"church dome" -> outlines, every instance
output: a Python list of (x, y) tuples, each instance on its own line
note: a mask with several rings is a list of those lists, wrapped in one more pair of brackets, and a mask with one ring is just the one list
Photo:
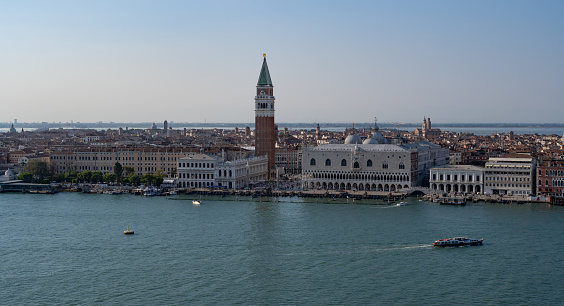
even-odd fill
[(354, 134), (347, 136), (345, 140), (345, 144), (362, 144), (362, 141), (359, 135), (355, 134)]
[(374, 138), (370, 137), (366, 139), (363, 142), (363, 144), (379, 144), (378, 140), (377, 140)]

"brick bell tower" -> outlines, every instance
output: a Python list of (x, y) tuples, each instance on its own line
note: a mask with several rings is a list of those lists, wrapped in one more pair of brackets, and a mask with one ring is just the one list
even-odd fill
[(268, 165), (269, 171), (275, 167), (275, 144), (276, 136), (275, 132), (274, 113), (275, 110), (274, 105), (273, 87), (266, 60), (266, 54), (262, 54), (264, 58), (257, 85), (257, 90), (255, 98), (255, 156), (268, 156)]

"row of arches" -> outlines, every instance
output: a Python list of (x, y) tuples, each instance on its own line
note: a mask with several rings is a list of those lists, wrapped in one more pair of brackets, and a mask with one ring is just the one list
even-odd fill
[(357, 183), (351, 183), (327, 182), (307, 182), (307, 181), (303, 183), (305, 188), (313, 189), (336, 190), (357, 190), (364, 191), (394, 191), (402, 189), (409, 188), (409, 185), (405, 184), (391, 184)]
[[(316, 166), (317, 162), (315, 158), (311, 158), (310, 162), (310, 166)], [(340, 163), (341, 167), (346, 167), (347, 165), (347, 161), (346, 159), (342, 159)], [(371, 159), (368, 159), (366, 163), (366, 167), (373, 167), (373, 163)], [(332, 166), (332, 160), (328, 158), (325, 161), (325, 166)], [(353, 164), (353, 168), (360, 168), (360, 163), (356, 160)], [(387, 162), (382, 163), (382, 169), (388, 169), (388, 166), (389, 167)], [(405, 169), (405, 166), (402, 161), (399, 165), (399, 169)]]
[(357, 173), (341, 173), (319, 172), (313, 172), (309, 173), (305, 173), (306, 177), (317, 179), (334, 180), (346, 180), (379, 181), (391, 181), (410, 182), (410, 178), (408, 174), (400, 173), (373, 174)]
[(452, 192), (473, 193), (482, 193), (482, 189), (480, 185), (476, 185), (454, 184), (437, 184), (435, 183), (431, 185), (431, 189), (449, 193)]

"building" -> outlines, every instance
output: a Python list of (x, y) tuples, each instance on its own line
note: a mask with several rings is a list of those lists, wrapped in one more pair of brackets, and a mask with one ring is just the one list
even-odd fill
[(536, 159), (529, 155), (525, 154), (510, 154), (503, 157), (490, 158), (485, 166), (485, 174), (484, 189), (486, 194), (515, 195), (532, 195), (536, 193), (536, 182), (535, 178), (536, 170)]
[(547, 196), (552, 198), (553, 202), (563, 203), (564, 199), (564, 159), (556, 158), (540, 158), (538, 164), (537, 178), (538, 182), (537, 187), (537, 196)]
[(284, 171), (281, 173), (292, 174), (297, 174), (301, 173), (302, 161), (302, 149), (286, 148), (276, 148), (275, 159), (275, 164), (277, 169), (281, 169)]
[(327, 144), (312, 148), (304, 149), (303, 153), (302, 164), (303, 173), (302, 178), (304, 188), (312, 188), (334, 190), (359, 190), (392, 191), (405, 188), (428, 185), (428, 173), (430, 168), (449, 164), (449, 150), (425, 141), (401, 145), (382, 143), (377, 142), (378, 135), (373, 134), (374, 140), (367, 139), (364, 143), (359, 144), (360, 139), (354, 135), (349, 135), (343, 144)]
[(441, 129), (433, 129), (431, 123), (431, 119), (429, 118), (424, 118), (423, 121), (422, 128), (419, 129), (419, 128), (414, 131), (415, 136), (420, 136), (426, 139), (430, 139), (438, 137), (441, 133)]
[(268, 177), (268, 159), (265, 157), (250, 157), (228, 161), (223, 157), (204, 154), (191, 154), (179, 159), (177, 164), (178, 174), (177, 186), (181, 188), (198, 188), (221, 187), (232, 189), (233, 188), (244, 188), (256, 183), (265, 181)]
[(451, 193), (449, 192), (474, 193), (482, 194), (484, 190), (484, 168), (482, 168), (470, 165), (444, 165), (446, 166), (436, 167), (430, 169), (430, 179), (429, 183), (430, 189), (437, 191)]
[(257, 89), (255, 99), (255, 156), (266, 156), (268, 159), (268, 166), (269, 170), (275, 168), (275, 155), (276, 133), (276, 129), (274, 121), (275, 103), (274, 105), (275, 99), (273, 93), (273, 86), (269, 72), (266, 59), (265, 53), (263, 63), (256, 88)]

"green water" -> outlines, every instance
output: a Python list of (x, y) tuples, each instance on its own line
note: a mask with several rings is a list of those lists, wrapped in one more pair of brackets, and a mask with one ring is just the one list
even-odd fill
[[(367, 205), (360, 203), (332, 202), (321, 199), (282, 198), (269, 202), (259, 202), (242, 198), (204, 198), (202, 206), (193, 206), (189, 196), (176, 200), (125, 195), (96, 195), (73, 193), (61, 193), (56, 195), (0, 194), (0, 300), (3, 305), (26, 304), (122, 304), (139, 305), (237, 304), (256, 305), (285, 304), (317, 305), (338, 304), (372, 305), (377, 304), (485, 304), (538, 305), (559, 304), (564, 292), (561, 283), (564, 279), (563, 240), (564, 208), (541, 204), (518, 205), (471, 203), (464, 207), (442, 206), (410, 199), (407, 206)], [(452, 248), (433, 248), (433, 240), (460, 235), (485, 239), (483, 246)], [(136, 235), (126, 236), (122, 233), (128, 224)]]

